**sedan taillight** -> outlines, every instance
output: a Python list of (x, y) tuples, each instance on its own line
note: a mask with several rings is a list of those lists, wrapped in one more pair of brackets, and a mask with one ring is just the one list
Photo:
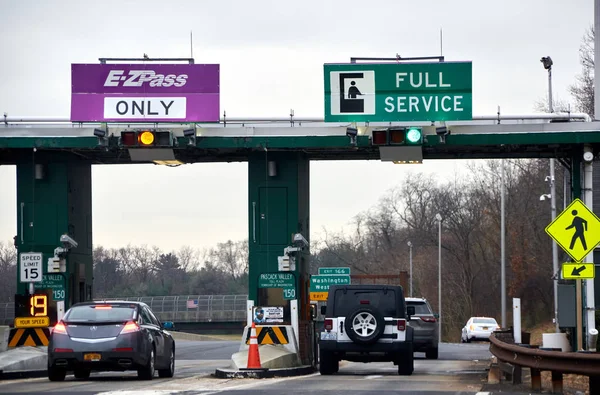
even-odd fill
[(130, 321), (128, 322), (127, 322), (120, 333), (121, 334), (131, 333), (139, 331), (140, 329), (139, 325), (136, 322)]
[(404, 319), (398, 319), (397, 322), (397, 329), (400, 331), (405, 331), (406, 329), (406, 320)]
[(63, 321), (59, 321), (54, 327), (52, 333), (63, 334), (65, 334), (66, 336), (67, 332), (66, 327)]
[(324, 329), (328, 331), (331, 331), (333, 328), (333, 320), (331, 319), (325, 319), (324, 322)]

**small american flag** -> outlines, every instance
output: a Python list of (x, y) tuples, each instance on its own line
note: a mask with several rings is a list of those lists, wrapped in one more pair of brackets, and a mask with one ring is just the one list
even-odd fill
[(187, 303), (187, 308), (197, 308), (198, 306), (198, 300), (194, 299), (195, 300), (188, 300)]

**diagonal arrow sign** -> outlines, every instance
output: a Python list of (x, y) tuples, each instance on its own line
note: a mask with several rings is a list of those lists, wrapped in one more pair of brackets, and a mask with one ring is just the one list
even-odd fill
[(580, 276), (580, 273), (586, 268), (585, 265), (578, 268), (576, 267), (574, 267), (572, 272), (571, 275), (574, 276)]

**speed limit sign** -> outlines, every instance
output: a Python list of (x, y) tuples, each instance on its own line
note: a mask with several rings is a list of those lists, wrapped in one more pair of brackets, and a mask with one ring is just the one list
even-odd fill
[(20, 253), (20, 281), (25, 283), (36, 282), (40, 282), (43, 280), (42, 259), (42, 253), (35, 253), (32, 252), (28, 253)]

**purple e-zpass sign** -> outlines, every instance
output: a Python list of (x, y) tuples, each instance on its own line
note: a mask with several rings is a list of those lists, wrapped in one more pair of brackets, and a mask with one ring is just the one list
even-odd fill
[(115, 121), (138, 122), (218, 122), (220, 97), (219, 64), (72, 64), (72, 80), (71, 121), (78, 122), (96, 121), (108, 122)]

